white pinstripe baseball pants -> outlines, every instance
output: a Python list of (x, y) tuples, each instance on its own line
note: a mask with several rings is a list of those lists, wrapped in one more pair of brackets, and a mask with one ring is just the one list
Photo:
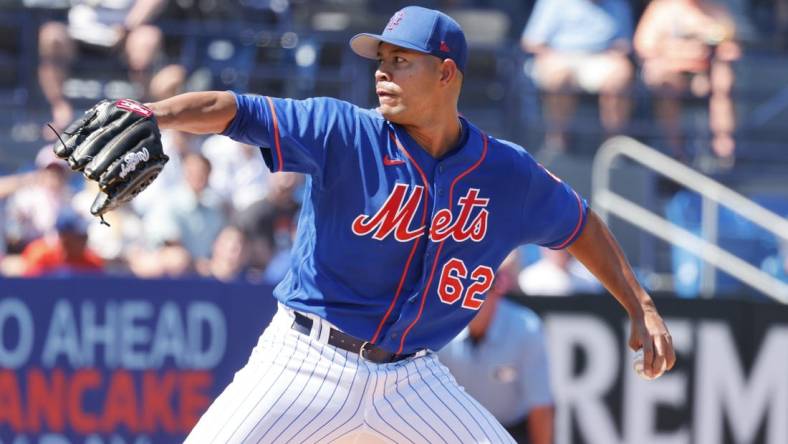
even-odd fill
[(329, 324), (321, 319), (321, 328), (313, 328), (313, 336), (303, 335), (292, 329), (293, 313), (280, 307), (272, 322), (261, 336), (248, 361), (202, 417), (186, 439), (186, 444), (221, 443), (478, 443), (514, 443), (513, 439), (491, 414), (461, 388), (433, 353), (423, 354), (390, 364), (374, 364), (362, 359), (357, 355), (325, 344)]

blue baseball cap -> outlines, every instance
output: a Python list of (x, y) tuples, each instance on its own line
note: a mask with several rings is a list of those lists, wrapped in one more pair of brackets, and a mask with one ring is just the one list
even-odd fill
[(66, 232), (80, 234), (85, 234), (87, 231), (87, 222), (75, 212), (70, 209), (64, 209), (59, 212), (56, 219), (55, 228), (57, 232), (61, 233)]
[(377, 59), (378, 47), (382, 41), (400, 47), (435, 56), (441, 59), (453, 59), (460, 71), (464, 71), (467, 58), (467, 45), (464, 34), (459, 24), (449, 16), (439, 11), (416, 6), (410, 6), (402, 9), (393, 15), (380, 35), (365, 33), (355, 35), (350, 41), (350, 46), (355, 53), (363, 57), (371, 59)]

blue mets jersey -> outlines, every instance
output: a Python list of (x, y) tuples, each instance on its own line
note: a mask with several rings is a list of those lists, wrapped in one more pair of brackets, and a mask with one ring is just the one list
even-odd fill
[(296, 100), (236, 94), (237, 114), (224, 134), (236, 140), (260, 146), (269, 169), (307, 174), (306, 189), (288, 274), (274, 291), (275, 298), (293, 309), (316, 314), (348, 333), (396, 353), (409, 353), (425, 348), (437, 350), (451, 340), (475, 315), (492, 284), (496, 268), (513, 248), (529, 242), (557, 249), (564, 248), (578, 237), (586, 220), (587, 204), (574, 190), (544, 169), (520, 146), (490, 137), (463, 118), (464, 136), (456, 149), (441, 158), (432, 158), (401, 127), (384, 119), (376, 110), (368, 110), (331, 98)]

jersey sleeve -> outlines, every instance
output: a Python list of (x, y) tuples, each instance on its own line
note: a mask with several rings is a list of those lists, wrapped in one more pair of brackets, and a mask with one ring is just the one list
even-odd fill
[(523, 208), (524, 238), (524, 243), (532, 243), (553, 249), (562, 249), (567, 247), (578, 238), (585, 224), (588, 210), (587, 202), (580, 197), (578, 193), (556, 176), (550, 172), (528, 155), (526, 155), (526, 166), (528, 170), (528, 183), (526, 188)]
[(352, 146), (352, 123), (355, 107), (349, 103), (329, 98), (313, 98), (305, 100), (282, 99), (263, 96), (236, 94), (237, 114), (223, 134), (241, 143), (260, 146), (266, 164), (272, 172), (286, 171), (303, 173), (318, 176), (322, 174), (329, 147), (345, 147)]

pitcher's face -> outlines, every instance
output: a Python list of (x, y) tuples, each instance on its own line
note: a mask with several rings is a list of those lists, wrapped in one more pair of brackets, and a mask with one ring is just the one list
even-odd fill
[(386, 43), (381, 43), (378, 50), (378, 65), (375, 75), (376, 91), (379, 101), (378, 111), (389, 121), (400, 124), (417, 124), (431, 114), (437, 107), (442, 106), (441, 101), (437, 93), (441, 77), (440, 66), (441, 61), (436, 57), (399, 47)]

